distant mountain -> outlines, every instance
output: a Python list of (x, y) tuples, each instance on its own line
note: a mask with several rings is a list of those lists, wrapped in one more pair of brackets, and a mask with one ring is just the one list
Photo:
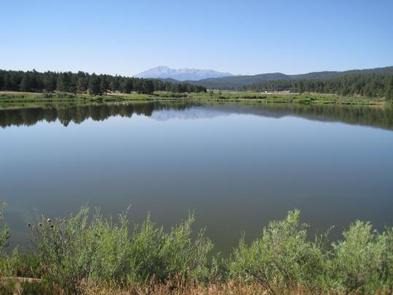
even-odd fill
[(269, 73), (253, 75), (240, 75), (225, 77), (202, 79), (198, 81), (189, 81), (190, 83), (200, 85), (210, 89), (239, 89), (244, 87), (269, 81), (309, 80), (324, 79), (331, 79), (336, 78), (350, 74), (386, 74), (390, 75), (393, 74), (393, 67), (384, 67), (382, 68), (376, 68), (359, 70), (339, 71), (327, 71), (306, 73), (306, 74), (289, 75), (281, 73)]
[(205, 79), (231, 76), (233, 74), (220, 72), (212, 70), (194, 69), (185, 68), (183, 69), (174, 69), (164, 66), (160, 66), (148, 70), (138, 74), (134, 77), (143, 78), (168, 79), (172, 79), (180, 81), (195, 81)]

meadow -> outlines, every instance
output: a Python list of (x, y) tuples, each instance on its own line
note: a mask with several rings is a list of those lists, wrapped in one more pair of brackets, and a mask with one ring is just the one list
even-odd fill
[(85, 104), (121, 102), (151, 101), (172, 100), (182, 100), (190, 102), (214, 102), (221, 103), (228, 102), (264, 104), (282, 104), (305, 105), (325, 105), (348, 106), (364, 106), (379, 107), (390, 106), (391, 102), (386, 102), (384, 98), (372, 98), (357, 96), (343, 96), (332, 94), (308, 93), (298, 93), (280, 92), (272, 93), (245, 91), (219, 91), (218, 90), (203, 92), (177, 93), (163, 91), (156, 91), (151, 94), (146, 94), (134, 92), (130, 93), (108, 93), (101, 95), (78, 94), (58, 92), (50, 93), (18, 92), (0, 91), (0, 109), (6, 109), (51, 106), (63, 106), (79, 104)]

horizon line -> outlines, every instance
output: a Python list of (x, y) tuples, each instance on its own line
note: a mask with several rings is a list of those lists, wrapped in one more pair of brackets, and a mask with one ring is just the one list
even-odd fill
[[(227, 73), (231, 76), (227, 76), (217, 77), (218, 78), (222, 78), (234, 76), (252, 76), (268, 74), (282, 74), (290, 76), (295, 75), (300, 75), (313, 73), (328, 72), (342, 72), (355, 71), (368, 70), (388, 68), (393, 67), (393, 65), (380, 66), (361, 68), (340, 69), (332, 70), (317, 70), (305, 72), (293, 73), (286, 73), (279, 71), (264, 72), (260, 72), (253, 74), (236, 74), (226, 71), (221, 71), (212, 69), (204, 68), (186, 68), (188, 67), (181, 68), (177, 68), (168, 66), (164, 66), (160, 65), (160, 66), (153, 67), (141, 72), (135, 74), (125, 75), (125, 74), (102, 72), (79, 70), (37, 70), (36, 68), (28, 69), (10, 69), (0, 68), (0, 71), (12, 71), (31, 72), (35, 71), (39, 73), (51, 72), (58, 73), (76, 73), (81, 72), (89, 74), (119, 76), (123, 77), (138, 78), (137, 75), (155, 68), (164, 67), (176, 70), (182, 70), (186, 69), (191, 70), (199, 70), (214, 71), (222, 73)], [(147, 79), (160, 79), (158, 78), (144, 78)]]

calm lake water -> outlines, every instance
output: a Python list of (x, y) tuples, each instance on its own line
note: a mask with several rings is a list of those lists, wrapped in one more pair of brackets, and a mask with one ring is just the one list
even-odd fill
[(106, 214), (118, 214), (131, 205), (130, 217), (140, 222), (149, 212), (156, 223), (170, 226), (187, 216), (188, 212), (194, 212), (197, 218), (196, 227), (206, 227), (208, 235), (222, 251), (236, 245), (242, 233), (249, 239), (255, 238), (267, 221), (284, 217), (288, 210), (296, 208), (301, 210), (304, 221), (311, 224), (313, 232), (322, 232), (335, 224), (337, 233), (356, 219), (369, 220), (379, 229), (393, 223), (393, 111), (324, 107), (274, 107), (227, 105), (195, 105), (150, 103), (133, 105), (102, 105), (56, 109), (30, 109), (15, 111), (0, 111), (0, 199), (7, 203), (6, 219), (12, 230), (14, 243), (26, 241), (28, 230), (26, 224), (35, 220), (39, 215), (62, 216), (77, 210), (83, 205), (98, 206)]

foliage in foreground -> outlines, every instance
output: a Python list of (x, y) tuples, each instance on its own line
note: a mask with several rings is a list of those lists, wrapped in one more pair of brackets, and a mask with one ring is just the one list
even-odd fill
[[(387, 229), (382, 233), (377, 233), (369, 223), (356, 221), (344, 232), (342, 240), (332, 244), (324, 243), (321, 239), (309, 240), (307, 232), (308, 226), (301, 223), (299, 211), (291, 211), (285, 219), (269, 223), (263, 230), (259, 238), (248, 245), (243, 239), (226, 260), (212, 253), (213, 244), (202, 232), (192, 233), (192, 224), (194, 220), (191, 216), (168, 232), (155, 224), (148, 217), (143, 224), (131, 226), (126, 215), (121, 215), (117, 221), (105, 218), (98, 212), (91, 215), (86, 207), (76, 214), (64, 219), (43, 219), (31, 228), (35, 245), (31, 253), (19, 253), (15, 251), (10, 254), (2, 252), (0, 260), (0, 273), (2, 277), (31, 277), (41, 279), (37, 282), (23, 285), (25, 292), (46, 294), (63, 292), (67, 294), (83, 293), (90, 294), (100, 294), (115, 293), (128, 290), (129, 294), (151, 293), (196, 294), (224, 294), (228, 291), (243, 294), (281, 293), (290, 290), (306, 293), (365, 294), (380, 293), (390, 295), (393, 291), (393, 229)], [(5, 294), (6, 282), (12, 283), (12, 279), (2, 279), (0, 291)], [(0, 240), (3, 249), (8, 235), (2, 235)]]
[(3, 223), (3, 219), (4, 219), (3, 215), (4, 203), (0, 203), (0, 254), (2, 254), (2, 252), (7, 243), (7, 242), (9, 238), (9, 232), (8, 227), (4, 224)]

